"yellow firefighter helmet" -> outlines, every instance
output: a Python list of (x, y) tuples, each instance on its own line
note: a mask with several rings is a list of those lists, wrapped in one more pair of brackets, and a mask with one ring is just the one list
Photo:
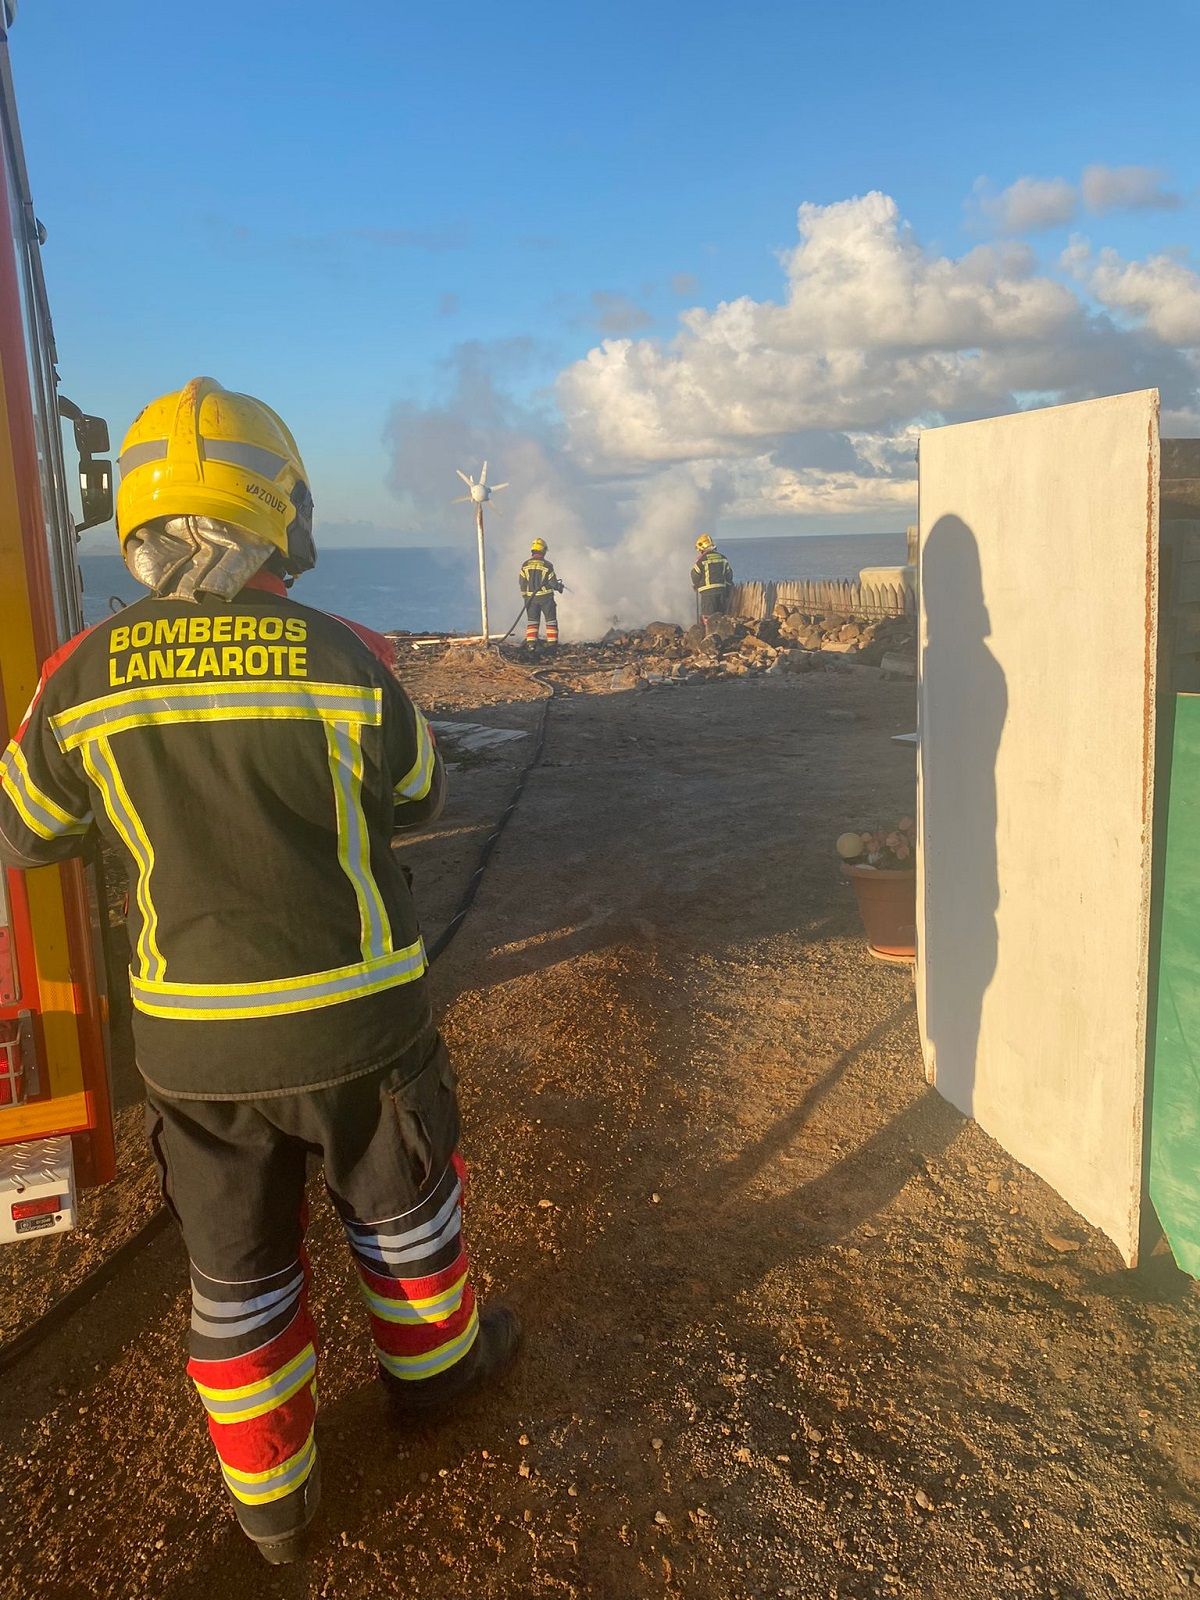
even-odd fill
[(699, 535), (695, 542), (695, 547), (697, 551), (702, 553), (714, 548), (714, 542), (710, 533), (704, 532)]
[(147, 523), (174, 517), (205, 517), (231, 526), (276, 547), (292, 575), (304, 572), (316, 563), (312, 535), (312, 501), (305, 468), (290, 430), (268, 405), (250, 396), (226, 390), (210, 377), (196, 377), (178, 391), (160, 397), (145, 407), (129, 428), (119, 458), (121, 477), (117, 500), (117, 529), (122, 548)]
[(539, 537), (533, 540), (531, 544), (531, 555), (537, 556), (544, 555), (548, 548), (545, 540)]

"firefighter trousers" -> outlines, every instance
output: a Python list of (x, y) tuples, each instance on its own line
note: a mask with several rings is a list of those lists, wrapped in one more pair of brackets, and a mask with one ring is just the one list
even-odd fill
[(729, 598), (729, 588), (724, 586), (698, 591), (699, 613), (707, 635), (712, 621), (716, 616), (725, 614)]
[(282, 1538), (303, 1528), (315, 1510), (316, 1331), (308, 1307), (308, 1266), (304, 1251), (306, 1162), (316, 1156), (345, 1231), (366, 1305), (381, 1375), (388, 1384), (421, 1385), (424, 1397), (454, 1391), (477, 1353), (478, 1318), (462, 1233), (463, 1164), (457, 1153), (459, 1119), (454, 1076), (443, 1041), (431, 1026), (414, 1046), (385, 1068), (326, 1088), (240, 1101), (179, 1100), (150, 1090), (146, 1121), (166, 1200), (179, 1223), (189, 1256), (192, 1298), (188, 1372), (202, 1400), (222, 1473), (244, 1532), (259, 1541)]
[(546, 624), (546, 643), (555, 645), (558, 641), (557, 605), (554, 593), (527, 598), (525, 605), (527, 618), (526, 631), (526, 643), (537, 643), (539, 636), (540, 621), (544, 616)]

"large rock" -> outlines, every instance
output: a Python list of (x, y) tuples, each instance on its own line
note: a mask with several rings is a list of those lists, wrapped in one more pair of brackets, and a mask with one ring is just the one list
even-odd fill
[(740, 647), (742, 654), (752, 658), (758, 658), (770, 662), (778, 652), (776, 646), (760, 637), (753, 634), (749, 634), (741, 640)]
[(702, 623), (697, 623), (687, 629), (682, 638), (682, 644), (686, 651), (697, 652), (703, 644), (706, 636)]
[(789, 652), (786, 659), (788, 670), (794, 674), (809, 673), (816, 669), (819, 664), (819, 654), (803, 649), (796, 649)]
[(708, 634), (710, 638), (719, 638), (725, 640), (739, 639), (745, 634), (746, 629), (737, 619), (724, 615), (719, 615), (709, 619)]
[(681, 638), (684, 630), (675, 623), (656, 621), (647, 625), (643, 631), (644, 637), (648, 640), (664, 643)]
[(821, 629), (802, 614), (798, 612), (793, 614), (781, 628), (781, 638), (795, 642), (809, 649), (818, 649), (823, 635)]

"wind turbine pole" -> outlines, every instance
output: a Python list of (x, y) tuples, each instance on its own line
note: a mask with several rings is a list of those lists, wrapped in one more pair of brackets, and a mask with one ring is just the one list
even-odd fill
[(486, 647), (490, 642), (486, 574), (484, 519), (484, 505), (491, 501), (492, 494), (509, 486), (507, 482), (488, 486), (487, 473), (488, 464), (486, 460), (482, 464), (479, 481), (457, 468), (456, 473), (469, 492), (459, 497), (454, 503), (471, 503), (475, 506), (481, 607), (482, 640)]
[(481, 500), (476, 506), (476, 518), (481, 608), (481, 632), (484, 645), (488, 645), (490, 640), (486, 572), (483, 503)]

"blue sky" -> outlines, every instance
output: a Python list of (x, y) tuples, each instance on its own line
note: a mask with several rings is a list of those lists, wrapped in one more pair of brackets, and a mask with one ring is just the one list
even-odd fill
[[(861, 489), (839, 501), (841, 442), (859, 453), (854, 483), (896, 474), (908, 423), (984, 409), (1003, 388), (976, 382), (925, 407), (897, 399), (887, 416), (845, 410), (827, 432), (804, 406), (739, 432), (747, 398), (706, 399), (703, 438), (679, 407), (704, 341), (664, 377), (605, 368), (562, 381), (606, 336), (631, 339), (648, 368), (685, 311), (746, 297), (758, 308), (787, 298), (779, 252), (795, 248), (797, 206), (828, 207), (877, 190), (891, 197), (926, 260), (957, 260), (1005, 231), (970, 198), (983, 177), (997, 194), (1023, 176), (1077, 185), (1088, 166), (1150, 168), (1175, 202), (1084, 207), (1070, 223), (1008, 231), (1006, 247), (1034, 253), (1037, 280), (1069, 284), (1083, 311), (1132, 336), (1158, 315), (1163, 350), (1184, 346), (1161, 296), (1190, 294), (1186, 280), (1146, 298), (1128, 264), (1197, 247), (1196, 7), (1168, 0), (1153, 12), (1101, 4), (961, 6), (662, 3), (436, 5), (260, 0), (243, 8), (23, 0), (10, 44), (36, 206), (50, 233), (45, 255), (66, 393), (108, 416), (118, 437), (142, 402), (201, 371), (266, 398), (288, 418), (305, 454), (328, 537), (419, 541), (439, 515), (440, 479), (396, 433), (425, 412), (448, 450), (474, 448), (469, 388), (454, 389), (464, 346), (505, 400), (495, 453), (535, 463), (586, 522), (595, 491), (607, 484), (625, 511), (656, 472), (688, 473), (734, 532), (903, 526), (901, 502)], [(1086, 374), (1060, 390), (1132, 386), (1154, 368), (1127, 344), (1101, 359), (1094, 339)], [(1028, 261), (981, 265), (1003, 287), (1035, 272)], [(1011, 382), (1004, 392), (1060, 394), (1053, 372)], [(1073, 232), (1092, 241), (1087, 264), (1073, 273), (1061, 259)], [(654, 409), (653, 443), (618, 421)], [(1184, 416), (1193, 401), (1177, 360), (1173, 403)], [(414, 479), (407, 500), (388, 487), (388, 473)], [(870, 353), (886, 342), (875, 325), (860, 337)], [(1101, 248), (1119, 264), (1098, 276)]]

